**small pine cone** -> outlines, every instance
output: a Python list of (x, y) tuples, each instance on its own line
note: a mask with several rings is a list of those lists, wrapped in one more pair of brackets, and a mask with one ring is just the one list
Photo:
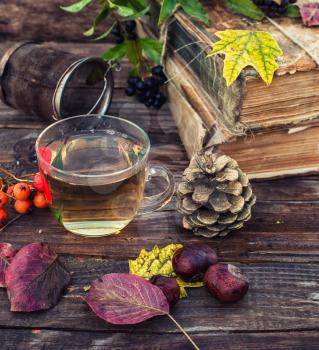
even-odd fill
[(183, 227), (193, 231), (195, 235), (209, 237), (222, 236), (226, 236), (230, 231), (242, 228), (245, 222), (251, 218), (251, 208), (256, 203), (256, 198), (252, 191), (251, 185), (246, 174), (242, 172), (235, 160), (225, 155), (214, 153), (214, 148), (199, 152), (193, 157), (188, 168), (184, 171), (182, 181), (179, 185), (177, 191), (178, 199), (177, 208), (179, 212), (183, 214)]

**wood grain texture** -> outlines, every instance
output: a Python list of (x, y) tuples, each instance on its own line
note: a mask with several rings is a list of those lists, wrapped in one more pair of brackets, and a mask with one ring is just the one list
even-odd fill
[[(123, 333), (83, 332), (60, 331), (35, 329), (30, 330), (5, 329), (1, 331), (3, 350), (36, 350), (45, 348), (47, 350), (76, 350), (80, 349), (93, 350), (121, 350), (129, 347), (130, 350), (192, 350), (192, 347), (183, 335), (159, 334), (127, 333), (123, 337)], [(317, 331), (287, 332), (266, 333), (262, 334), (258, 333), (244, 333), (230, 334), (209, 332), (192, 334), (192, 337), (202, 350), (208, 350), (213, 348), (227, 350), (273, 350), (275, 345), (277, 350), (318, 350), (319, 342)]]
[[(71, 14), (61, 10), (60, 6), (74, 3), (77, 1), (69, 0), (60, 0), (40, 1), (24, 0), (20, 1), (2, 0), (0, 3), (0, 41), (11, 40), (19, 41), (24, 40), (42, 41), (45, 40), (82, 42), (91, 40), (83, 36), (83, 32), (90, 27), (95, 16), (98, 12), (99, 7), (95, 1), (79, 14)], [(98, 33), (106, 30), (111, 22), (109, 20), (106, 24), (102, 25)]]
[[(318, 303), (318, 283), (319, 264), (314, 264), (268, 263), (264, 264), (237, 265), (243, 269), (250, 281), (250, 289), (245, 298), (234, 304), (225, 305), (210, 296), (205, 288), (188, 289), (189, 297), (181, 300), (171, 312), (189, 333), (214, 332), (222, 330), (229, 332), (248, 331), (276, 331), (311, 330), (318, 329), (319, 308)], [(71, 272), (71, 282), (66, 293), (56, 307), (48, 311), (30, 314), (9, 312), (9, 303), (4, 290), (0, 290), (0, 327), (18, 328), (57, 329), (63, 328), (81, 331), (89, 331), (153, 333), (180, 333), (167, 317), (158, 317), (134, 326), (121, 326), (109, 324), (95, 316), (83, 299), (86, 294), (83, 288), (89, 286), (91, 281), (106, 273), (127, 271), (128, 267), (127, 261), (119, 261), (89, 258), (61, 257), (61, 263)]]
[[(243, 300), (235, 304), (223, 305), (208, 295), (205, 288), (190, 290), (188, 299), (181, 300), (173, 311), (175, 317), (193, 337), (202, 350), (220, 349), (231, 350), (317, 350), (319, 346), (318, 326), (319, 312), (318, 296), (319, 250), (319, 201), (318, 176), (310, 176), (268, 181), (254, 181), (253, 187), (258, 199), (253, 211), (253, 218), (244, 229), (223, 239), (210, 240), (196, 237), (181, 227), (180, 216), (175, 210), (176, 197), (164, 209), (149, 215), (137, 218), (119, 235), (103, 238), (84, 238), (68, 233), (56, 223), (49, 210), (36, 210), (16, 222), (1, 234), (1, 241), (12, 242), (17, 249), (33, 241), (46, 241), (61, 255), (60, 260), (71, 273), (71, 284), (56, 307), (48, 311), (30, 314), (11, 313), (5, 290), (0, 290), (0, 321), (1, 349), (8, 350), (42, 349), (53, 350), (97, 350), (102, 349), (165, 350), (171, 349), (184, 350), (193, 349), (168, 318), (158, 317), (136, 326), (113, 326), (96, 317), (82, 299), (86, 293), (84, 289), (94, 279), (106, 273), (127, 271), (127, 259), (136, 257), (142, 248), (150, 249), (156, 244), (163, 245), (175, 242), (204, 242), (217, 249), (220, 261), (234, 262), (246, 272), (250, 280), (250, 290)], [(164, 163), (173, 171), (176, 182), (180, 182), (182, 172), (189, 163), (167, 106), (158, 112), (148, 110), (132, 99), (126, 97), (123, 90), (128, 67), (126, 63), (116, 77), (117, 86), (110, 114), (123, 116), (137, 123), (149, 133), (152, 143), (151, 162)], [(34, 140), (47, 124), (35, 117), (26, 116), (0, 104), (0, 164), (20, 173), (36, 169), (34, 161)], [(98, 54), (104, 45), (87, 45), (66, 43), (60, 46), (88, 55), (91, 51)]]

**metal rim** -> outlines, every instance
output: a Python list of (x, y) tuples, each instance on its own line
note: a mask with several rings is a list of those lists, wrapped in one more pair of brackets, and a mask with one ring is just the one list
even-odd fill
[(55, 121), (59, 120), (64, 118), (61, 114), (61, 102), (64, 91), (67, 84), (69, 80), (80, 66), (85, 63), (90, 62), (96, 62), (105, 66), (104, 83), (104, 87), (97, 101), (93, 107), (86, 114), (91, 114), (95, 112), (98, 107), (101, 103), (103, 107), (98, 110), (98, 114), (105, 114), (109, 107), (112, 98), (113, 88), (113, 79), (111, 66), (107, 62), (102, 59), (98, 57), (86, 57), (76, 61), (68, 67), (61, 77), (58, 82), (54, 93), (52, 102), (53, 106), (54, 115), (52, 116)]

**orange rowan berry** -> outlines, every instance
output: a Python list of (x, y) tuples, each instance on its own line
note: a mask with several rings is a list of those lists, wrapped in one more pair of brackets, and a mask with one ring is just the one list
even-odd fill
[(23, 215), (29, 213), (30, 209), (32, 205), (32, 201), (30, 200), (16, 200), (14, 206), (16, 212)]
[(38, 192), (35, 196), (33, 200), (33, 203), (36, 208), (45, 208), (49, 206), (49, 203), (48, 203), (44, 194), (45, 193)]
[(30, 194), (30, 189), (28, 184), (26, 183), (21, 182), (19, 183), (18, 183), (14, 186), (13, 193), (16, 199), (19, 200), (26, 200), (29, 198)]
[(0, 194), (0, 208), (5, 206), (7, 202), (8, 198), (6, 194), (5, 193), (1, 191)]
[(10, 196), (14, 195), (13, 194), (14, 185), (10, 185), (7, 190), (6, 193)]
[(2, 224), (7, 222), (8, 218), (9, 217), (7, 212), (4, 208), (0, 208), (0, 223), (2, 223)]

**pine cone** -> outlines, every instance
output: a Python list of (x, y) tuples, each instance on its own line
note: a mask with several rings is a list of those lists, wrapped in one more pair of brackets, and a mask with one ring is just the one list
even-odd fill
[(242, 172), (235, 160), (227, 156), (214, 153), (214, 149), (198, 152), (192, 159), (188, 168), (184, 171), (182, 181), (179, 185), (177, 190), (178, 200), (178, 211), (183, 214), (183, 226), (187, 229), (193, 230), (195, 235), (208, 237), (221, 236), (226, 236), (230, 231), (242, 228), (245, 222), (251, 218), (251, 208), (256, 203), (256, 198), (252, 191), (251, 185), (246, 174)]

